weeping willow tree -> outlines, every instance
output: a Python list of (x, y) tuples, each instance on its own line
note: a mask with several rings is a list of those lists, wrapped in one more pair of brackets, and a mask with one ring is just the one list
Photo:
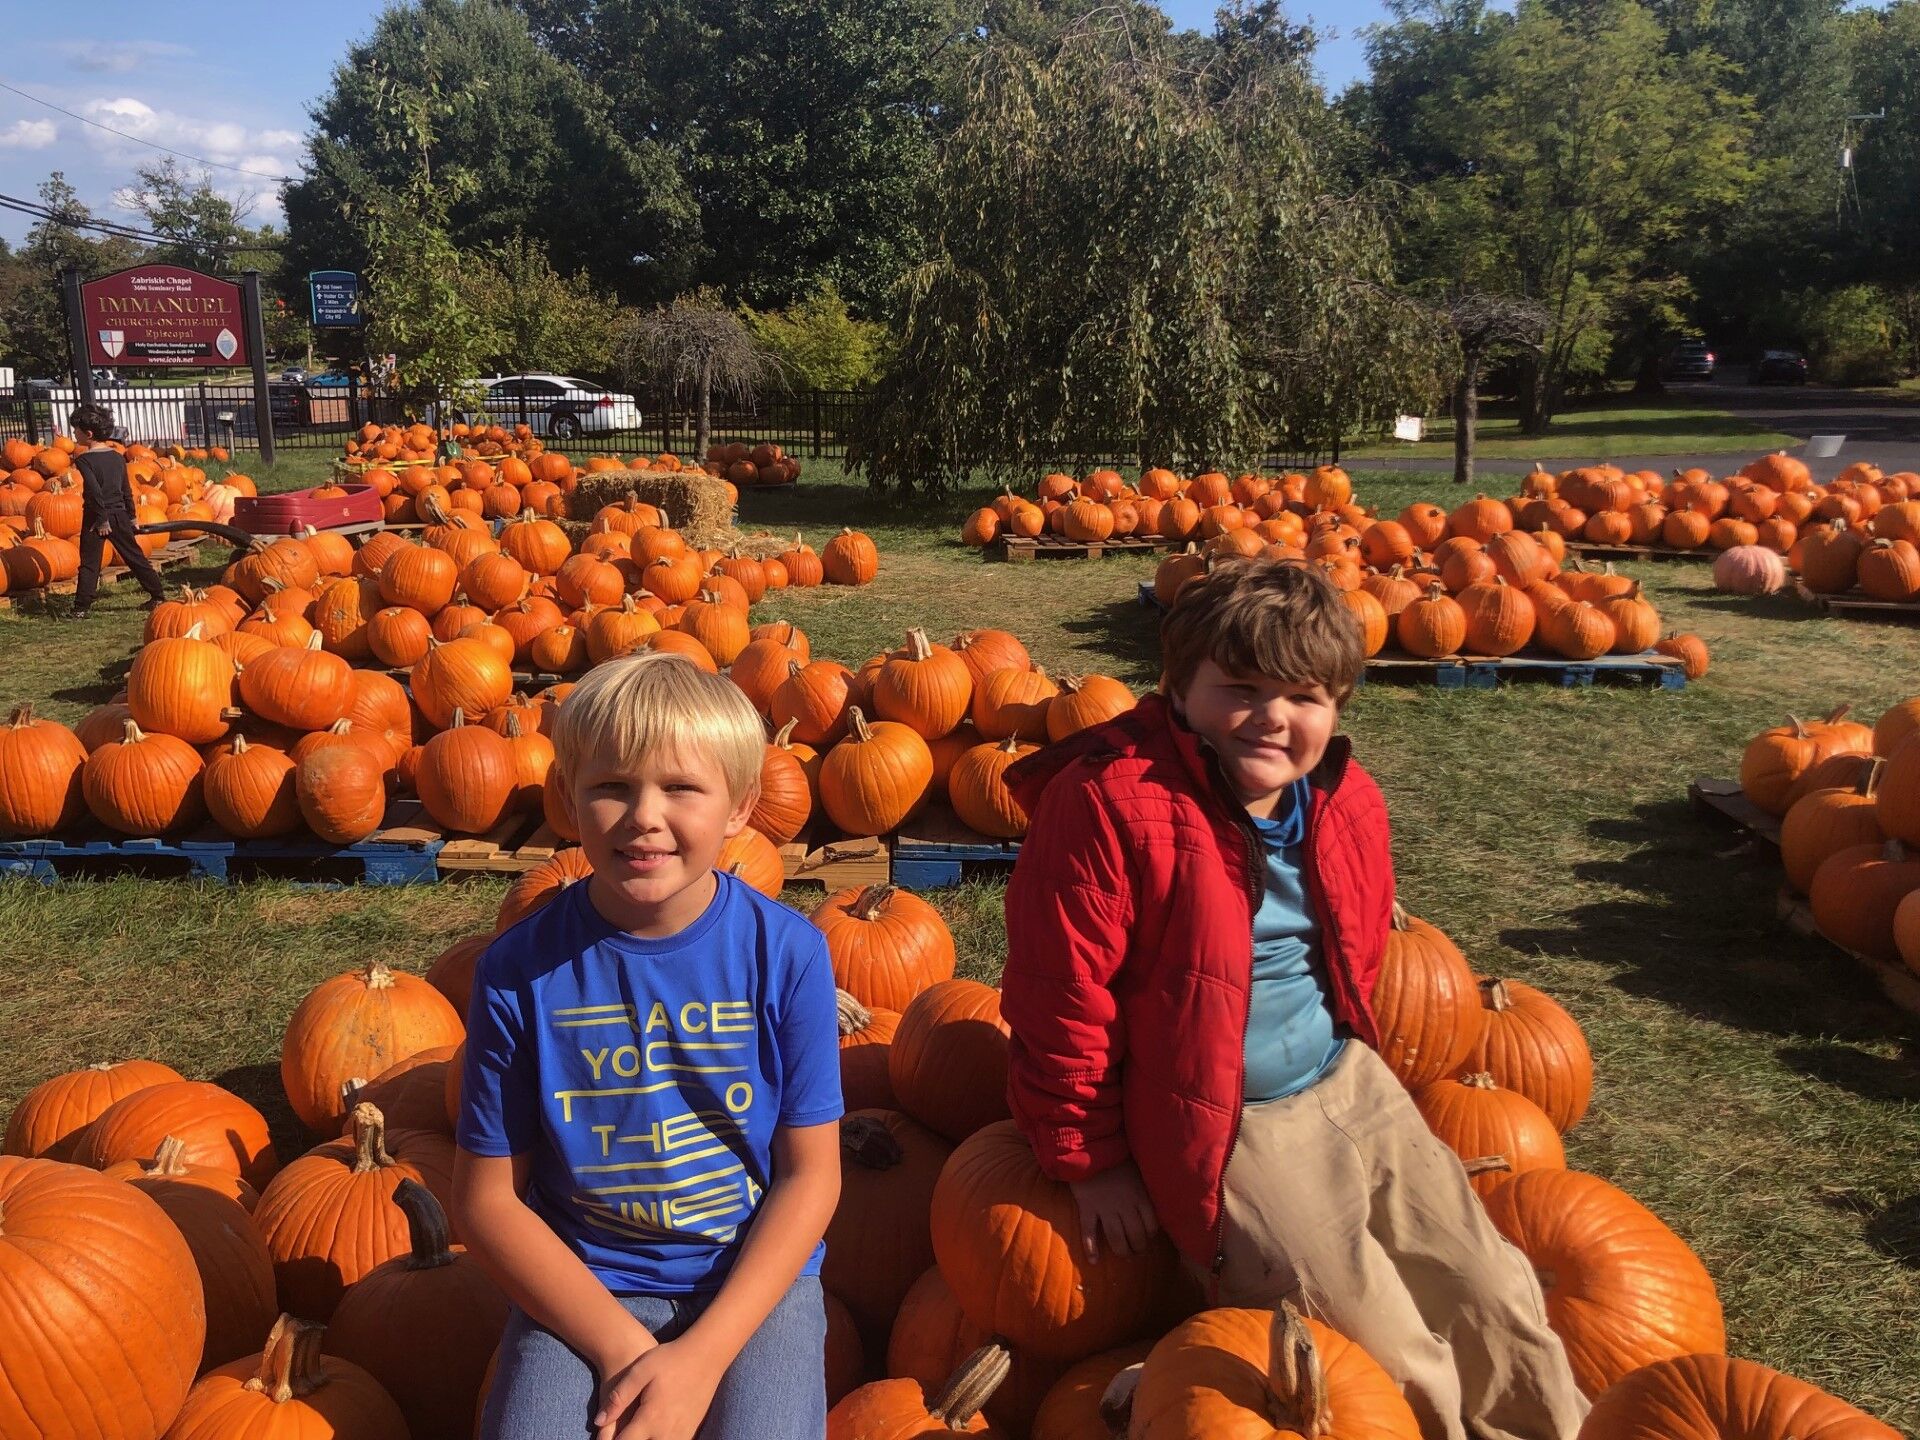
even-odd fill
[(963, 107), (927, 188), (929, 256), (901, 282), (899, 347), (851, 446), (850, 461), (880, 487), (936, 493), (978, 471), (996, 480), (1025, 476), (1042, 466), (1128, 453), (1144, 464), (1250, 464), (1276, 445), (1326, 445), (1432, 389), (1439, 342), (1431, 313), (1393, 290), (1388, 216), (1381, 195), (1332, 190), (1322, 152), (1328, 116), (1296, 57), (1248, 65), (1244, 52), (1179, 44), (1135, 10), (1095, 10), (1039, 51), (1009, 40), (984, 44), (969, 70)]

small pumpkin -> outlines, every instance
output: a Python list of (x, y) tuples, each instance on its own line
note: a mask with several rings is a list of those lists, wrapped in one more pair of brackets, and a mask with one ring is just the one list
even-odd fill
[(71, 1159), (74, 1164), (101, 1169), (117, 1163), (152, 1158), (169, 1137), (178, 1140), (185, 1163), (223, 1170), (244, 1180), (258, 1192), (278, 1171), (278, 1162), (264, 1117), (243, 1099), (209, 1082), (177, 1080), (146, 1085), (122, 1097), (100, 1114), (75, 1143)]
[(1408, 1089), (1415, 1090), (1461, 1072), (1480, 1037), (1483, 1025), (1481, 996), (1470, 966), (1448, 937), (1436, 927), (1408, 913), (1396, 902), (1372, 998), (1381, 1058)]
[(1476, 1072), (1434, 1082), (1414, 1093), (1414, 1103), (1433, 1132), (1466, 1164), (1489, 1158), (1504, 1162), (1496, 1169), (1469, 1169), (1469, 1183), (1483, 1197), (1510, 1175), (1536, 1169), (1566, 1168), (1565, 1152), (1558, 1132), (1548, 1116), (1525, 1097), (1499, 1087), (1488, 1073)]
[(1660, 1360), (1633, 1370), (1598, 1396), (1579, 1433), (1580, 1440), (1785, 1440), (1898, 1440), (1899, 1432), (1812, 1385), (1748, 1360), (1709, 1353)]
[(1593, 1060), (1582, 1029), (1567, 1011), (1543, 992), (1516, 980), (1491, 979), (1480, 981), (1483, 1010), (1480, 1037), (1467, 1061), (1470, 1071), (1488, 1073), (1499, 1086), (1517, 1092), (1541, 1107), (1562, 1134), (1572, 1129), (1585, 1114), (1590, 1103), (1593, 1083)]
[(35, 716), (30, 702), (16, 706), (0, 730), (0, 838), (41, 838), (73, 826), (87, 811), (82, 774), (89, 754), (77, 736), (64, 725)]
[(846, 1109), (899, 1109), (889, 1075), (890, 1046), (901, 1018), (896, 1011), (866, 1007), (844, 990), (836, 990), (836, 1007), (843, 1100)]

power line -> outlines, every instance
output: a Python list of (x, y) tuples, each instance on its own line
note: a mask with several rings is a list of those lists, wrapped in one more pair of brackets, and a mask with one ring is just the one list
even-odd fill
[(199, 164), (283, 183), (292, 183), (293, 176), (275, 175), (205, 158), (176, 150), (114, 128), (54, 104), (9, 84), (0, 81), (0, 88), (87, 125), (139, 145)]
[(116, 222), (77, 218), (71, 214), (56, 211), (40, 203), (0, 194), (0, 208), (24, 214), (32, 218), (74, 229), (91, 229), (103, 232), (110, 237), (148, 244), (188, 244), (198, 249), (225, 252), (265, 251), (276, 252), (282, 248), (278, 242), (240, 242), (222, 243), (186, 241), (180, 237), (139, 230)]

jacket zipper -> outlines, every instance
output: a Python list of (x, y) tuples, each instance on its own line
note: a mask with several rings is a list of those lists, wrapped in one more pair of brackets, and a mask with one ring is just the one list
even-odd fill
[[(1210, 1302), (1217, 1307), (1220, 1302), (1220, 1288), (1226, 1259), (1224, 1230), (1226, 1178), (1236, 1151), (1244, 1113), (1247, 1032), (1251, 1017), (1251, 977), (1250, 972), (1243, 1011), (1242, 1040), (1239, 1055), (1239, 1079), (1236, 1091), (1242, 1098), (1235, 1110), (1229, 1145), (1218, 1180), (1214, 1232), (1214, 1258), (1211, 1273)], [(1250, 903), (1257, 914), (1262, 886), (1253, 859), (1259, 852), (1259, 839), (1255, 828), (1247, 817), (1243, 805), (1229, 808), (1246, 846), (1244, 861)], [(1320, 885), (1314, 845), (1310, 834), (1306, 850), (1307, 866), (1316, 893)], [(1343, 758), (1326, 791), (1330, 800), (1344, 774), (1346, 762)], [(1216, 789), (1225, 790), (1225, 780), (1216, 759), (1212, 764)]]

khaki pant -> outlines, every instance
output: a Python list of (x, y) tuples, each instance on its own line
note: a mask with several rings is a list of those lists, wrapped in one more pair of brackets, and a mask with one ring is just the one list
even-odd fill
[(1361, 1345), (1401, 1386), (1428, 1440), (1573, 1440), (1588, 1408), (1574, 1381), (1560, 1341), (1548, 1327), (1540, 1286), (1527, 1259), (1491, 1225), (1456, 1156), (1433, 1136), (1402, 1086), (1371, 1048), (1351, 1040), (1331, 1071), (1306, 1092), (1246, 1108), (1225, 1181), (1224, 1261), (1216, 1304), (1273, 1308), (1284, 1298)]

